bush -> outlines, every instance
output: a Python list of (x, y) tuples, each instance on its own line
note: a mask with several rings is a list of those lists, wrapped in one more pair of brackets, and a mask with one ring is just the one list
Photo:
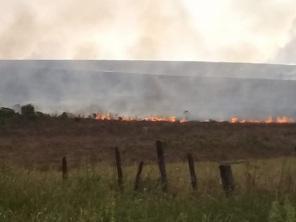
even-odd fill
[(21, 107), (21, 113), (23, 117), (30, 119), (34, 119), (36, 116), (35, 109), (33, 105), (29, 104), (27, 105), (25, 105)]
[(0, 126), (4, 126), (7, 122), (7, 120), (10, 120), (14, 118), (18, 115), (13, 109), (5, 108), (6, 107), (1, 107), (0, 110)]
[(13, 118), (16, 114), (14, 110), (7, 108), (4, 107), (0, 108), (0, 119), (4, 119)]
[(63, 119), (68, 119), (68, 114), (65, 112), (62, 113), (62, 114), (58, 116), (59, 118), (65, 120)]
[(42, 119), (46, 118), (50, 118), (50, 115), (48, 114), (46, 114), (42, 112), (36, 112), (35, 114), (37, 118), (44, 118)]

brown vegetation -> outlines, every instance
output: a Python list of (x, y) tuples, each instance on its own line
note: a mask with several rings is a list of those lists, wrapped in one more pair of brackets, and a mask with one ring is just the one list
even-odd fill
[(296, 141), (296, 124), (243, 124), (187, 122), (182, 124), (178, 123), (135, 121), (128, 122), (122, 121), (99, 121), (91, 119), (80, 119), (43, 118), (32, 121), (25, 119), (17, 119), (0, 126), (0, 163), (6, 162), (26, 167), (47, 168), (60, 166), (62, 157), (67, 156), (70, 167), (86, 164), (95, 164), (99, 162), (114, 163), (114, 147), (118, 146), (122, 156), (123, 165), (135, 164), (142, 160), (147, 162), (156, 160), (155, 141), (160, 140), (164, 142), (166, 160), (170, 162), (185, 161), (187, 152), (191, 152), (196, 160), (225, 160), (255, 158), (264, 158), (293, 155), (295, 151)]

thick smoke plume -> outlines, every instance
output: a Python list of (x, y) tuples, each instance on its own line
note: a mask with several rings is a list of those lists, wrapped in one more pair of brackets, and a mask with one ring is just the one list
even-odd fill
[[(295, 64), (296, 35), (295, 14), (296, 2), (292, 0), (252, 0), (246, 1), (226, 0), (83, 0), (46, 1), (42, 0), (0, 0), (1, 5), (0, 22), (0, 59), (119, 59), (215, 61)], [(244, 118), (265, 118), (269, 115), (286, 115), (295, 116), (295, 88), (296, 72), (294, 66), (251, 64), (176, 62), (115, 61), (0, 61), (0, 106), (11, 106), (15, 104), (34, 103), (41, 110), (47, 112), (91, 112), (104, 111), (135, 115), (155, 114), (182, 115), (185, 110), (189, 110), (193, 119), (227, 119), (232, 115), (238, 115)]]
[(226, 0), (101, 0), (65, 0), (61, 1), (29, 0), (14, 0), (8, 1), (0, 0), (1, 5), (0, 22), (0, 58), (5, 59), (137, 59), (170, 60), (191, 60), (214, 61), (245, 62), (295, 63), (294, 55), (295, 41), (294, 26), (296, 2), (292, 0), (281, 1), (277, 0), (252, 0), (248, 1)]

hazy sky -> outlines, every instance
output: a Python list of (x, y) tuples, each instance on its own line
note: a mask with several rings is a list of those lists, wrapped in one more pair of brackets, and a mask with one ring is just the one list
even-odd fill
[(0, 59), (146, 59), (179, 60), (225, 61), (244, 62), (262, 62), (296, 64), (296, 0), (290, 0), (151, 0), (34, 0), (0, 0)]

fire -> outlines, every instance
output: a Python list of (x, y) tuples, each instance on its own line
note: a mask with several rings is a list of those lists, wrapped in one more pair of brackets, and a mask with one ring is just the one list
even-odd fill
[[(157, 122), (161, 122), (182, 123), (187, 122), (189, 121), (185, 118), (178, 118), (175, 116), (159, 116), (155, 115), (145, 116), (141, 118), (134, 116), (130, 116), (120, 115), (108, 113), (99, 113), (95, 114), (95, 119), (98, 120), (107, 120), (128, 121), (142, 121)], [(229, 122), (233, 124), (239, 123), (243, 123), (272, 124), (272, 123), (279, 124), (292, 123), (296, 123), (296, 119), (286, 116), (282, 116), (274, 117), (270, 116), (265, 119), (260, 120), (252, 119), (241, 119), (236, 116), (234, 116), (229, 119)]]
[(108, 114), (98, 113), (100, 114), (96, 114), (96, 120), (112, 120), (113, 118), (111, 114), (107, 113)]
[(97, 113), (95, 119), (98, 120), (109, 120), (128, 121), (141, 121), (160, 122), (178, 122), (183, 123), (187, 121), (185, 118), (179, 119), (175, 116), (158, 116), (156, 115), (146, 116), (142, 118), (128, 116), (111, 114), (109, 113)]
[(280, 117), (277, 117), (276, 120), (277, 123), (292, 123), (296, 121), (292, 118), (284, 116)]
[(235, 123), (239, 122), (239, 121), (238, 117), (234, 116), (235, 117), (231, 117), (229, 122), (231, 123)]
[(176, 117), (174, 116), (165, 117), (155, 116), (147, 116), (149, 117), (144, 117), (144, 120), (147, 121), (151, 121), (155, 122), (160, 121), (175, 122), (177, 122), (178, 121)]
[(236, 116), (234, 116), (230, 118), (229, 122), (232, 123), (263, 123), (268, 124), (275, 123), (280, 124), (291, 123), (295, 123), (296, 121), (295, 119), (290, 117), (284, 116), (279, 116), (274, 118), (271, 116), (270, 116), (267, 118), (262, 120), (244, 119), (240, 119)]

